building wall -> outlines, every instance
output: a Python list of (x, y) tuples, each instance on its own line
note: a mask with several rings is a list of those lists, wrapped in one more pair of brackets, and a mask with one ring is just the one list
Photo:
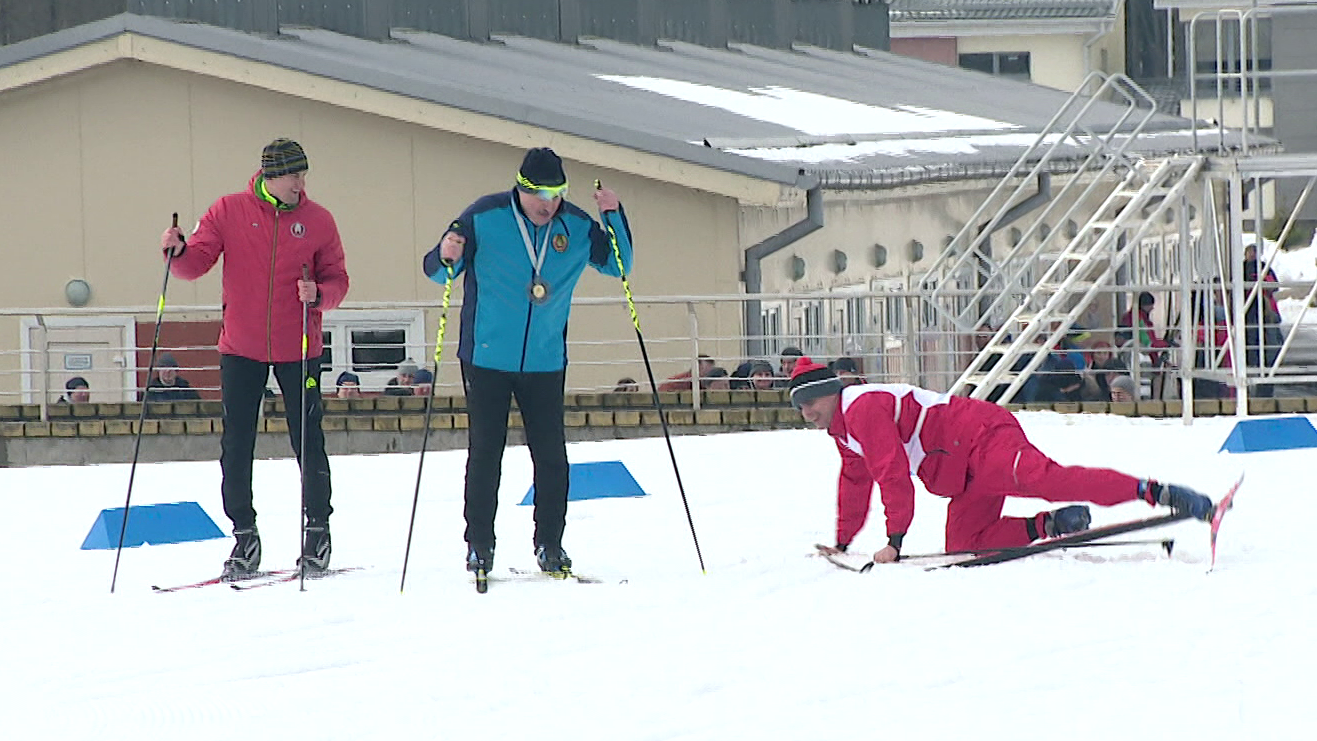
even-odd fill
[(897, 54), (936, 63), (952, 66), (958, 66), (958, 58), (957, 39), (948, 37), (931, 37), (929, 38), (895, 38), (891, 40), (891, 52)]
[[(1317, 48), (1311, 42), (1317, 31), (1317, 8), (1310, 12), (1280, 15), (1273, 25), (1273, 61), (1277, 69), (1310, 71), (1306, 76), (1276, 79), (1273, 93), (1275, 101), (1275, 135), (1290, 153), (1317, 152), (1317, 72)], [(1282, 187), (1282, 198), (1287, 212), (1293, 209), (1305, 184), (1304, 179), (1289, 179)], [(1301, 216), (1306, 219), (1317, 219), (1317, 203), (1310, 197)]]
[[(0, 244), (8, 268), (0, 274), (0, 307), (66, 307), (63, 286), (72, 277), (87, 279), (92, 289), (91, 308), (155, 306), (162, 275), (158, 238), (175, 210), (188, 229), (217, 197), (244, 188), (258, 166), (261, 147), (276, 136), (290, 136), (305, 145), (311, 164), (307, 193), (334, 213), (346, 248), (352, 302), (437, 301), (441, 288), (420, 274), (420, 257), (433, 246), (447, 222), (478, 196), (509, 187), (524, 150), (256, 88), (131, 61), (121, 61), (0, 95)], [(591, 182), (597, 177), (620, 193), (636, 238), (637, 258), (630, 286), (636, 295), (736, 293), (740, 258), (735, 200), (602, 168), (566, 163), (574, 190), (570, 198), (592, 213)], [(625, 307), (621, 304), (575, 312), (570, 338), (624, 339), (635, 335)], [(213, 306), (220, 302), (218, 269), (197, 282), (170, 280), (167, 299), (169, 306)], [(646, 334), (658, 337), (690, 333), (685, 307), (642, 311)], [(574, 351), (569, 385), (611, 384), (621, 369), (588, 365), (593, 350)], [(731, 306), (708, 312), (701, 322), (714, 335), (731, 335), (739, 324), (739, 308)], [(20, 342), (16, 319), (0, 321), (0, 363), (13, 370)], [(621, 297), (619, 281), (587, 271), (576, 296)], [(13, 392), (20, 384), (15, 374), (0, 376), (0, 391)], [(554, 145), (554, 135), (546, 132), (525, 146)], [(437, 310), (427, 316), (427, 340), (437, 327)], [(455, 382), (455, 364), (447, 363), (441, 382)], [(457, 313), (452, 311), (448, 341), (457, 339)], [(625, 374), (641, 376), (638, 350), (631, 350), (636, 361)]]
[[(963, 36), (958, 39), (958, 53), (1013, 52), (1030, 52), (1031, 81), (1037, 84), (1070, 92), (1078, 88), (1086, 74), (1083, 45), (1086, 36), (1075, 34), (994, 36)], [(1100, 63), (1096, 52), (1092, 63), (1096, 66)], [(1123, 51), (1120, 55), (1120, 64), (1123, 69)]]

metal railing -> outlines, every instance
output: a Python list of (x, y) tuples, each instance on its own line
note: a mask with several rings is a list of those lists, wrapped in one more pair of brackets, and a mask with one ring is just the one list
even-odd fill
[[(686, 379), (701, 377), (698, 356), (706, 355), (730, 374), (754, 361), (766, 361), (773, 373), (767, 378), (700, 379), (704, 388), (779, 388), (786, 382), (780, 351), (793, 346), (821, 362), (850, 357), (866, 381), (907, 383), (941, 391), (949, 390), (980, 349), (982, 338), (975, 333), (949, 329), (928, 309), (928, 291), (896, 289), (799, 294), (701, 295), (635, 298), (649, 332), (645, 338), (658, 383), (687, 371)], [(1153, 349), (1116, 341), (1118, 328), (1113, 308), (1092, 311), (1062, 343), (1037, 351), (1090, 360), (1099, 352), (1110, 351), (1150, 398), (1183, 398), (1198, 378), (1201, 397), (1204, 380), (1225, 384), (1317, 384), (1317, 326), (1290, 327), (1280, 348), (1270, 327), (1249, 333), (1248, 346), (1228, 353), (1213, 331), (1200, 342), (1195, 331), (1183, 336), (1179, 310), (1155, 315), (1158, 336), (1171, 335), (1181, 349), (1164, 351), (1169, 362), (1152, 363)], [(569, 343), (568, 393), (612, 392), (624, 376), (635, 380), (635, 390), (649, 391), (634, 338), (619, 331), (623, 306), (619, 298), (578, 298), (572, 302), (577, 316)], [(60, 377), (50, 373), (52, 353), (47, 333), (38, 331), (31, 347), (0, 353), (0, 404), (36, 403), (45, 410), (63, 390)], [(1150, 290), (1164, 306), (1183, 292), (1205, 296), (1207, 316), (1215, 315), (1233, 290), (1233, 283), (1202, 279), (1190, 283), (1103, 286), (1104, 293), (1133, 295)], [(128, 317), (144, 323), (153, 319), (153, 306), (94, 309), (0, 309), (0, 316), (25, 317), (39, 327), (53, 319)], [(97, 388), (98, 401), (131, 401), (140, 399), (147, 346), (110, 347), (109, 351), (144, 360), (122, 369), (123, 377), (134, 380), (117, 388)], [(778, 319), (765, 323), (776, 331), (755, 337), (713, 329), (728, 316), (739, 316), (742, 303), (753, 300)], [(217, 377), (218, 352), (210, 345), (171, 347), (166, 342), (160, 349), (196, 357), (199, 350), (214, 360), (179, 364), (184, 378)], [(434, 392), (440, 395), (462, 395), (456, 364), (457, 331), (445, 339), (445, 363)], [(347, 304), (337, 312), (408, 309), (437, 313), (437, 301)], [(1046, 401), (1055, 366), (1044, 362), (1035, 382), (1018, 401)], [(1311, 298), (1317, 291), (1314, 283), (1279, 282), (1260, 285)], [(166, 317), (212, 315), (218, 306), (167, 307)], [(580, 317), (593, 310), (619, 314), (618, 328), (601, 321), (583, 322)], [(217, 383), (192, 383), (204, 398), (218, 399)], [(745, 357), (743, 349), (759, 343), (772, 351), (766, 358)], [(422, 351), (412, 357), (433, 357), (432, 338), (414, 338)], [(1097, 370), (1075, 369), (1089, 392)], [(328, 393), (340, 368), (327, 368), (321, 379)], [(1253, 361), (1231, 367), (1227, 358), (1233, 354)], [(693, 394), (692, 404), (698, 409), (700, 394)], [(1081, 333), (1087, 336), (1077, 343), (1069, 342)], [(1240, 292), (1259, 288), (1250, 282)], [(1086, 400), (1080, 394), (1066, 400)]]

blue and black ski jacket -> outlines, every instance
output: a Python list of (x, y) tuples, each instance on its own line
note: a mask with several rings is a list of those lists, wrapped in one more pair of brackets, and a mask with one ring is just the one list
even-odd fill
[[(615, 238), (623, 269), (630, 274), (633, 254), (630, 229), (623, 209), (603, 213), (606, 229), (579, 207), (564, 200), (550, 224), (538, 228), (525, 217), (514, 190), (484, 196), (467, 208), (445, 231), (460, 233), (466, 240), (462, 258), (454, 265), (453, 276), (466, 272), (458, 356), (462, 360), (482, 368), (514, 372), (551, 372), (561, 370), (567, 365), (566, 336), (572, 293), (587, 263), (605, 275), (621, 276), (611, 241)], [(530, 292), (534, 269), (516, 220), (521, 219), (536, 250), (550, 231), (540, 274), (549, 291), (543, 303), (533, 302)], [(437, 245), (422, 259), (425, 275), (443, 285), (448, 279)]]

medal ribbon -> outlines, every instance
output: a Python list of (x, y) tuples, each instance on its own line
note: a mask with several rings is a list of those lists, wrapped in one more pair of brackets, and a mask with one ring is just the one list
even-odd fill
[(546, 231), (542, 240), (537, 254), (517, 204), (515, 192), (512, 196), (512, 205), (514, 216), (524, 243), (528, 256), (532, 265), (534, 278), (538, 283), (540, 273), (547, 251), (552, 225), (552, 221), (545, 227)]

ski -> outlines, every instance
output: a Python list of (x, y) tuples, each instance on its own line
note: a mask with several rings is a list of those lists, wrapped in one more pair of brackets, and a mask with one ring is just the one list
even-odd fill
[(525, 578), (537, 578), (561, 581), (571, 579), (583, 584), (600, 584), (605, 583), (604, 580), (568, 571), (553, 573), (536, 570), (529, 570), (512, 567), (508, 571), (514, 575)]
[[(237, 591), (246, 591), (270, 586), (298, 581), (301, 576), (300, 570), (293, 569), (281, 573), (273, 578), (253, 583), (247, 582), (238, 582), (230, 583), (230, 587)], [(363, 570), (363, 567), (343, 567), (330, 569), (312, 574), (308, 573), (305, 578), (309, 581), (323, 579), (344, 573)]]
[[(1168, 556), (1172, 554), (1175, 542), (1173, 538), (1143, 539), (1100, 541), (1082, 543), (1072, 543), (1064, 546), (1065, 549), (1071, 549), (1105, 547), (1127, 547), (1153, 545), (1159, 546)], [(1026, 551), (1030, 550), (1030, 545), (1017, 547), (987, 548), (974, 550), (952, 551), (903, 555), (899, 557), (899, 562), (920, 561), (966, 555), (975, 556)], [(831, 554), (824, 552), (824, 546), (816, 544), (820, 556), (836, 567), (858, 573), (867, 573), (873, 566), (875, 562), (869, 561), (859, 566), (844, 561)]]
[(1233, 507), (1233, 500), (1243, 481), (1243, 476), (1241, 476), (1216, 506), (1210, 525), (1210, 540), (1211, 560), (1209, 568), (1209, 572), (1214, 569), (1217, 551), (1217, 541), (1221, 523), (1227, 511)]
[(927, 567), (928, 571), (958, 567), (971, 567), (1001, 563), (1028, 557), (1036, 554), (1075, 547), (1080, 544), (1086, 544), (1114, 536), (1163, 526), (1191, 518), (1190, 512), (1178, 511), (1169, 514), (1092, 528), (1076, 533), (1038, 542), (1034, 544), (957, 561), (950, 563)]
[(165, 587), (152, 585), (151, 589), (156, 593), (166, 593), (192, 589), (221, 584), (252, 581), (281, 576), (289, 573), (294, 570), (274, 570), (257, 572), (241, 579), (235, 580), (220, 576), (192, 583)]
[(838, 558), (827, 550), (822, 544), (814, 544), (818, 554), (834, 566), (841, 569), (858, 573), (867, 573), (875, 565), (872, 560), (868, 561), (861, 566), (856, 566), (846, 562)]
[(475, 580), (475, 585), (477, 593), (484, 594), (488, 592), (489, 576), (486, 569), (481, 568), (476, 570), (474, 574)]

